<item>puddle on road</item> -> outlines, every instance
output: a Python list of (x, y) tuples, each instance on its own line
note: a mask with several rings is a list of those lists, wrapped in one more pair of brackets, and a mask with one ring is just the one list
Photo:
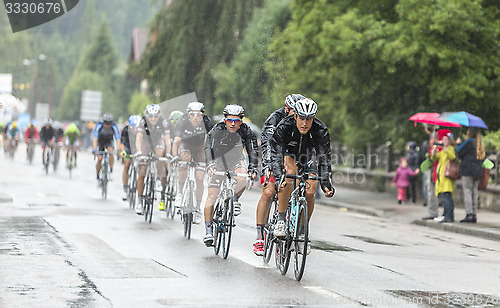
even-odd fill
[(350, 251), (362, 251), (357, 249), (356, 249), (345, 246), (339, 245), (334, 243), (326, 242), (327, 241), (312, 240), (310, 246), (311, 244), (311, 248), (328, 252), (341, 251), (349, 252)]
[(401, 246), (401, 245), (393, 243), (382, 241), (367, 237), (354, 235), (343, 235), (350, 238), (358, 239), (368, 243), (382, 245), (397, 246)]
[(412, 303), (424, 307), (442, 308), (455, 307), (500, 307), (500, 298), (493, 295), (473, 293), (457, 292), (435, 292), (412, 290), (386, 290), (385, 292), (405, 302)]

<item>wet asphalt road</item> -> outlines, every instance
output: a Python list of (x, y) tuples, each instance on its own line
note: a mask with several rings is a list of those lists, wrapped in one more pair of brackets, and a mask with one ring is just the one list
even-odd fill
[(66, 170), (60, 168), (56, 174), (45, 175), (41, 168), (39, 148), (34, 165), (30, 166), (24, 161), (24, 153), (19, 150), (13, 162), (0, 153), (0, 307), (115, 307), (208, 306), (275, 307), (279, 306), (354, 307), (364, 306), (385, 307), (493, 307), (500, 306), (500, 243), (342, 211), (318, 204), (312, 219), (311, 233), (313, 250), (307, 261), (306, 271), (301, 282), (294, 281), (292, 270), (284, 277), (277, 272), (272, 261), (267, 267), (251, 250), (255, 235), (255, 205), (259, 197), (258, 190), (246, 192), (242, 198), (243, 212), (238, 218), (229, 258), (224, 260), (202, 244), (203, 230), (201, 225), (194, 226), (192, 240), (186, 240), (182, 234), (182, 225), (177, 217), (173, 222), (156, 210), (152, 224), (147, 224), (121, 201), (121, 165), (116, 166), (108, 200), (102, 200), (94, 179), (94, 163), (90, 154), (84, 152), (79, 158), (79, 165), (71, 181)]

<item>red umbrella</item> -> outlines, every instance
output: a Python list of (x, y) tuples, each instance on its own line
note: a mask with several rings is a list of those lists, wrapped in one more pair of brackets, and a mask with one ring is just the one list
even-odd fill
[(415, 122), (415, 127), (417, 122), (426, 124), (443, 126), (450, 127), (461, 127), (461, 125), (457, 123), (449, 122), (446, 121), (437, 117), (441, 116), (440, 115), (439, 113), (430, 113), (420, 112), (422, 113), (417, 113), (408, 119)]

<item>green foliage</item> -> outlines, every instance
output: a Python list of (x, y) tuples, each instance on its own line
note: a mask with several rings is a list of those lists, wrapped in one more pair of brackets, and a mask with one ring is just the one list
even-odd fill
[(289, 4), (290, 0), (281, 0), (279, 1), (268, 1), (265, 7), (256, 9), (253, 18), (245, 32), (244, 40), (239, 44), (238, 50), (229, 66), (224, 62), (215, 70), (214, 77), (217, 83), (215, 93), (216, 101), (215, 110), (222, 110), (226, 104), (237, 103), (242, 105), (253, 122), (261, 126), (271, 112), (282, 105), (282, 98), (274, 105), (271, 97), (272, 81), (265, 66), (268, 59), (268, 45), (274, 33), (283, 30), (287, 23), (290, 16)]
[(274, 58), (269, 64), (276, 78), (275, 89), (277, 93), (285, 89), (299, 89), (304, 95), (309, 96), (320, 104), (319, 117), (329, 123), (333, 135), (351, 147), (360, 148), (369, 142), (382, 143), (389, 139), (409, 140), (415, 137), (415, 130), (410, 128), (408, 117), (419, 111), (445, 111), (466, 110), (484, 118), (492, 128), (500, 127), (499, 117), (500, 105), (495, 103), (499, 88), (498, 75), (500, 68), (500, 43), (497, 39), (500, 33), (499, 10), (497, 6), (482, 6), (482, 1), (458, 0), (414, 0), (358, 2), (346, 1), (297, 1), (292, 2), (292, 21), (285, 31), (276, 36), (270, 47)]
[(483, 138), (484, 146), (485, 144), (485, 149), (488, 151), (500, 151), (500, 130), (496, 131), (491, 131), (485, 134)]
[(117, 99), (111, 90), (107, 87), (105, 78), (95, 72), (85, 71), (81, 71), (74, 75), (65, 88), (61, 103), (57, 111), (57, 117), (61, 119), (72, 120), (80, 120), (81, 99), (82, 91), (86, 90), (101, 91), (103, 92), (103, 113), (109, 112), (113, 114), (120, 113), (117, 109)]
[(164, 100), (195, 91), (201, 102), (204, 102), (209, 113), (212, 111), (215, 100), (214, 95), (215, 90), (214, 69), (221, 63), (229, 63), (233, 57), (245, 29), (253, 13), (253, 8), (261, 5), (263, 0), (241, 0), (237, 1), (209, 0), (201, 1), (193, 0), (175, 1), (171, 6), (158, 13), (152, 26), (152, 32), (157, 34), (154, 46), (150, 46), (141, 64), (142, 66), (143, 77), (147, 78), (151, 86), (151, 93), (160, 93), (159, 100)]
[(131, 100), (128, 106), (128, 113), (131, 114), (142, 114), (144, 111), (146, 106), (152, 103), (148, 96), (146, 95), (141, 94), (138, 92), (134, 92), (131, 97)]

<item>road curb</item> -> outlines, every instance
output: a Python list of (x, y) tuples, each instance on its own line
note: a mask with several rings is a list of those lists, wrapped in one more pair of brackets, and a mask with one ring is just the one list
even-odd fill
[(471, 228), (458, 223), (459, 222), (453, 223), (442, 223), (431, 221), (417, 220), (413, 220), (412, 224), (418, 225), (440, 230), (452, 232), (462, 234), (479, 237), (490, 240), (500, 241), (500, 231), (495, 231), (475, 228)]

